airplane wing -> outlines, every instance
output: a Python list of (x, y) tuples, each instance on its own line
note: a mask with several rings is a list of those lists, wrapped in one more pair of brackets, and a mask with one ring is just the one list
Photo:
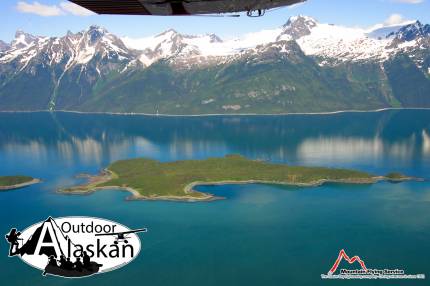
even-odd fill
[(98, 14), (112, 14), (135, 15), (153, 15), (164, 16), (187, 15), (217, 14), (228, 13), (245, 12), (257, 10), (263, 10), (293, 5), (307, 0), (68, 0)]
[(147, 228), (140, 228), (142, 229), (137, 229), (124, 232), (109, 233), (105, 233), (95, 234), (95, 236), (105, 236), (120, 235), (133, 233), (142, 232), (147, 232)]

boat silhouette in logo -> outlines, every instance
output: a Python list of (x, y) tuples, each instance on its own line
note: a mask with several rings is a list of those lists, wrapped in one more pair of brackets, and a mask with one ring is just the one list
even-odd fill
[(106, 220), (94, 218), (80, 218), (76, 217), (66, 218), (60, 218), (60, 224), (53, 217), (49, 217), (44, 221), (32, 226), (22, 232), (13, 227), (5, 237), (9, 245), (9, 257), (17, 256), (29, 264), (42, 270), (44, 275), (53, 275), (72, 278), (84, 277), (118, 268), (132, 260), (140, 249), (140, 240), (135, 233), (146, 232), (146, 228), (131, 230), (119, 224)]

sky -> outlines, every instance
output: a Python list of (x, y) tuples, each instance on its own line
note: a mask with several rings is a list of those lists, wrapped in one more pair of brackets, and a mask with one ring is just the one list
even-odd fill
[(184, 16), (174, 17), (95, 15), (65, 0), (23, 0), (19, 1), (7, 0), (0, 0), (0, 17), (1, 21), (0, 34), (0, 39), (6, 42), (13, 40), (16, 30), (21, 30), (35, 35), (46, 36), (64, 36), (68, 31), (77, 32), (83, 30), (94, 24), (104, 27), (111, 32), (122, 37), (140, 38), (157, 34), (171, 28), (185, 34), (199, 34), (214, 33), (224, 38), (230, 38), (252, 32), (279, 27), (287, 22), (289, 17), (300, 14), (310, 16), (321, 22), (347, 26), (367, 28), (378, 24), (383, 25), (394, 24), (410, 20), (419, 20), (424, 23), (430, 23), (430, 0), (309, 0), (305, 3), (285, 8), (268, 11), (264, 17), (250, 18), (243, 15), (239, 18), (225, 17)]

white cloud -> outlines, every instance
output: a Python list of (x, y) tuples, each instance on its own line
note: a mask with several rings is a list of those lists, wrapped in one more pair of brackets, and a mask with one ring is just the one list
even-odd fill
[(70, 2), (62, 2), (57, 5), (48, 5), (42, 4), (36, 1), (32, 2), (33, 3), (23, 1), (19, 1), (16, 7), (19, 12), (33, 14), (46, 17), (55, 16), (68, 15), (83, 16), (87, 16), (94, 15), (94, 13), (80, 6)]
[(401, 14), (392, 14), (385, 20), (383, 24), (386, 26), (389, 26), (401, 24), (407, 21)]
[(383, 23), (379, 23), (368, 28), (367, 30), (370, 31), (374, 31), (374, 30), (386, 27), (402, 25), (406, 25), (414, 22), (416, 21), (404, 18), (401, 14), (394, 13), (396, 14), (391, 14)]
[(424, 0), (391, 0), (391, 2), (401, 3), (412, 4), (419, 4), (424, 2)]
[(36, 1), (32, 3), (29, 3), (21, 1), (19, 2), (18, 2), (16, 7), (19, 12), (26, 13), (35, 14), (41, 16), (58, 16), (63, 14), (63, 12), (58, 6), (54, 5), (45, 5), (40, 3)]
[(76, 16), (90, 16), (95, 14), (93, 12), (82, 7), (78, 5), (71, 2), (62, 2), (59, 4), (62, 10)]

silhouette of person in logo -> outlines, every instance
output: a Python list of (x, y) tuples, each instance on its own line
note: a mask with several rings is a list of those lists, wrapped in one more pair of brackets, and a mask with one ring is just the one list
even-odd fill
[(54, 256), (52, 254), (49, 258), (49, 260), (48, 265), (55, 266), (57, 266), (57, 262)]
[(13, 256), (19, 254), (19, 240), (23, 240), (22, 239), (18, 237), (21, 235), (21, 232), (18, 232), (16, 228), (12, 228), (9, 234), (5, 235), (6, 240), (7, 240), (10, 245), (9, 252), (9, 256)]
[(68, 257), (65, 263), (63, 268), (67, 270), (72, 270), (73, 268), (73, 263), (71, 261), (70, 257)]
[(83, 268), (83, 265), (80, 259), (80, 257), (78, 257), (77, 256), (76, 261), (74, 264), (74, 269), (80, 272), (82, 272)]
[(91, 263), (90, 258), (85, 250), (83, 253), (83, 267), (90, 270), (91, 266)]
[(67, 261), (66, 260), (65, 256), (62, 254), (60, 257), (60, 262), (59, 260), (60, 264), (60, 267), (64, 268), (66, 264)]

